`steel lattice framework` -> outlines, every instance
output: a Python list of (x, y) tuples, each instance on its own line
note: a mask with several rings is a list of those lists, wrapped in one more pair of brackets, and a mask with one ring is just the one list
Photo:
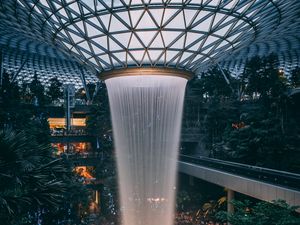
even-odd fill
[(78, 67), (84, 67), (84, 74), (89, 82), (95, 81), (95, 74), (103, 71), (131, 67), (169, 67), (183, 69), (195, 72), (200, 72), (217, 63), (230, 69), (241, 68), (247, 59), (256, 55), (263, 56), (274, 52), (278, 54), (283, 66), (293, 66), (299, 64), (300, 52), (300, 1), (296, 0), (10, 0), (6, 1), (2, 0), (0, 18), (0, 42), (5, 58), (13, 58), (11, 52), (20, 52), (28, 58), (32, 65), (41, 64), (45, 71), (53, 67), (63, 67), (76, 83), (78, 76)]

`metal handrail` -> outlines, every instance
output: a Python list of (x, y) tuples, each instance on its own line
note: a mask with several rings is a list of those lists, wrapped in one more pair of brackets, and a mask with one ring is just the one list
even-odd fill
[(284, 171), (277, 170), (260, 167), (243, 164), (215, 159), (199, 156), (180, 155), (179, 161), (186, 162), (218, 170), (230, 173), (248, 178), (272, 184), (278, 186), (280, 186), (298, 191), (300, 191), (300, 174), (292, 173)]

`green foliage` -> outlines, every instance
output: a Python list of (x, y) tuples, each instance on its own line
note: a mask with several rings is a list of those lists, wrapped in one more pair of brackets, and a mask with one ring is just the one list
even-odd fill
[(212, 157), (249, 164), (298, 172), (300, 163), (299, 157), (300, 153), (298, 146), (300, 145), (300, 123), (299, 116), (294, 112), (298, 111), (297, 104), (297, 98), (288, 97), (289, 89), (294, 87), (297, 82), (298, 72), (296, 68), (292, 73), (292, 79), (294, 83), (290, 86), (282, 71), (278, 69), (278, 61), (276, 56), (272, 55), (271, 56), (262, 58), (256, 57), (250, 60), (245, 66), (244, 72), (237, 78), (230, 77), (228, 72), (224, 72), (225, 76), (221, 74), (221, 71), (215, 68), (202, 75), (201, 79), (195, 80), (189, 85), (194, 90), (198, 90), (200, 104), (204, 108), (202, 117), (201, 126), (203, 135), (202, 146), (210, 152), (210, 157)]
[(300, 224), (300, 216), (294, 211), (299, 207), (293, 207), (289, 206), (286, 202), (279, 200), (272, 203), (264, 202), (260, 202), (254, 205), (249, 201), (243, 201), (245, 202), (237, 201), (231, 201), (234, 206), (234, 213), (229, 214), (224, 211), (217, 213), (217, 218), (221, 221), (227, 221), (233, 225), (296, 225)]
[(293, 87), (299, 87), (300, 85), (300, 67), (296, 67), (291, 73), (291, 75), (290, 80)]
[(103, 154), (103, 160), (101, 166), (96, 168), (96, 173), (97, 178), (104, 180), (103, 194), (102, 198), (104, 205), (102, 208), (104, 214), (107, 218), (114, 217), (117, 212), (118, 199), (118, 195), (116, 169), (115, 157), (113, 149), (112, 130), (112, 126), (110, 118), (109, 102), (107, 90), (105, 84), (101, 82), (101, 86), (98, 90), (97, 95), (93, 97), (93, 106), (91, 106), (91, 112), (87, 120), (87, 130), (90, 135), (96, 136), (98, 140), (99, 148), (96, 150), (99, 151)]
[(5, 71), (3, 71), (2, 85), (0, 88), (0, 101), (2, 101), (3, 107), (8, 107), (17, 104), (20, 100), (20, 91), (17, 82), (12, 82), (10, 79), (10, 75)]
[(7, 220), (12, 219), (12, 216), (20, 213), (27, 213), (29, 209), (36, 209), (39, 207), (57, 208), (63, 199), (63, 195), (67, 189), (67, 187), (63, 180), (63, 176), (67, 176), (67, 171), (60, 160), (51, 157), (51, 149), (49, 145), (39, 144), (33, 139), (24, 132), (19, 132), (17, 133), (11, 130), (4, 130), (0, 132), (0, 172), (0, 195), (2, 212), (1, 217), (7, 217)]
[(44, 113), (39, 108), (21, 104), (16, 98), (18, 104), (2, 106), (2, 102), (0, 109), (0, 216), (1, 224), (5, 225), (38, 224), (41, 220), (43, 225), (66, 224), (81, 224), (81, 219), (87, 216), (84, 213), (88, 203), (87, 191), (84, 186), (78, 182), (78, 178), (73, 173), (70, 165), (65, 160), (55, 158), (49, 142), (49, 125)]
[(41, 82), (39, 81), (37, 73), (35, 71), (33, 79), (29, 85), (29, 86), (33, 101), (37, 101), (35, 102), (33, 102), (37, 105), (43, 105), (47, 103), (47, 96), (45, 94), (45, 89)]
[(52, 102), (53, 102), (64, 97), (63, 96), (62, 84), (58, 79), (57, 77), (56, 77), (49, 79), (50, 85), (48, 89), (47, 94)]

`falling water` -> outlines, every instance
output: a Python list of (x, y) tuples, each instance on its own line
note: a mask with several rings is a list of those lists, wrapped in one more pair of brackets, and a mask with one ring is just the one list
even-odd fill
[(112, 118), (118, 170), (122, 216), (123, 225), (173, 225), (175, 204), (176, 164), (178, 152), (184, 95), (187, 80), (183, 78), (167, 76), (130, 76), (113, 78), (106, 80), (110, 103)]

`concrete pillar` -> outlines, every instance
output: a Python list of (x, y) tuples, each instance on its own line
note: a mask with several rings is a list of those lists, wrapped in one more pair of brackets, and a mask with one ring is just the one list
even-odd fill
[[(231, 214), (235, 211), (234, 210), (233, 204), (231, 204), (231, 201), (234, 200), (234, 191), (230, 189), (227, 189), (227, 213)], [(227, 225), (232, 225), (229, 223), (227, 223)]]
[(234, 212), (234, 208), (232, 204), (231, 203), (232, 200), (234, 200), (234, 191), (229, 189), (227, 189), (227, 211), (228, 213), (232, 213)]
[(95, 195), (95, 203), (98, 205), (100, 203), (100, 199), (99, 192), (100, 191), (96, 190)]

